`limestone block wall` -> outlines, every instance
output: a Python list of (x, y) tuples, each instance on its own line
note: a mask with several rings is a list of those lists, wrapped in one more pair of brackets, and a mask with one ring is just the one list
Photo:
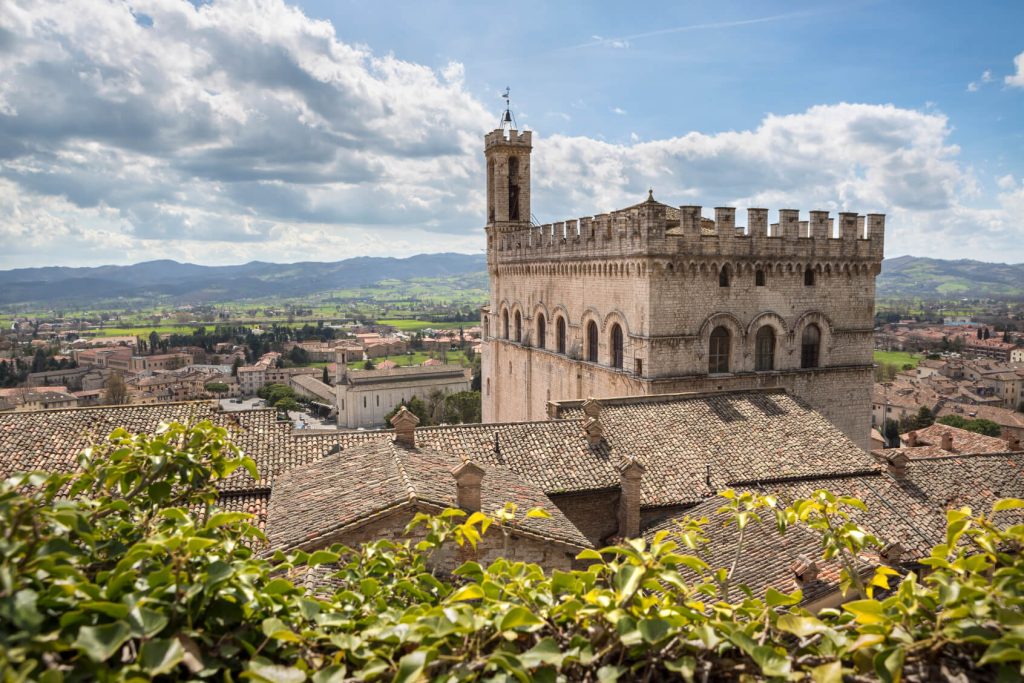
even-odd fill
[(470, 390), (470, 377), (462, 371), (445, 374), (433, 374), (421, 378), (414, 374), (407, 376), (401, 375), (405, 367), (390, 371), (358, 371), (380, 377), (378, 381), (349, 383), (341, 383), (335, 386), (338, 425), (350, 429), (386, 426), (385, 416), (397, 405), (415, 396), (425, 400), (433, 391), (440, 391), (447, 394)]

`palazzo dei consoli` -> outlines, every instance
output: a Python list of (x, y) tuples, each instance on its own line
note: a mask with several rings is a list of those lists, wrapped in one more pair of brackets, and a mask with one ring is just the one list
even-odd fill
[(482, 309), (483, 343), (482, 392), (484, 423), (546, 420), (549, 400), (780, 387), (805, 399), (862, 448), (869, 448), (875, 282), (883, 257), (884, 215), (840, 212), (834, 222), (827, 211), (811, 211), (805, 221), (796, 209), (779, 209), (777, 223), (768, 224), (768, 208), (748, 208), (745, 227), (737, 227), (735, 208), (714, 208), (714, 220), (702, 216), (701, 206), (668, 206), (653, 198), (614, 212), (540, 225), (531, 222), (530, 179), (531, 132), (502, 127), (485, 135), (489, 304)]

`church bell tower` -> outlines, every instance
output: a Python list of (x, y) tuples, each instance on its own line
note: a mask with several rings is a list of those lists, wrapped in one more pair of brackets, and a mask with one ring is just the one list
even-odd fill
[(499, 127), (485, 136), (487, 219), (488, 246), (490, 252), (494, 240), (504, 234), (517, 232), (528, 227), (531, 221), (530, 186), (530, 156), (532, 149), (531, 131), (519, 132), (516, 128), (516, 123), (508, 104), (508, 89), (505, 90), (506, 108), (502, 115)]

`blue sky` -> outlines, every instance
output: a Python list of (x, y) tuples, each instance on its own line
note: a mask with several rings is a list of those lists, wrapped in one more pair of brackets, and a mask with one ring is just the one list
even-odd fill
[(888, 254), (1024, 262), (1024, 81), (1024, 3), (851, 2), (847, 3), (518, 3), (514, 6), (451, 2), (385, 3), (216, 0), (194, 6), (183, 0), (76, 2), (9, 0), (0, 24), (0, 243), (0, 268), (46, 265), (92, 265), (168, 258), (210, 264), (267, 261), (332, 260), (358, 255), (405, 255), (429, 251), (479, 252), (483, 246), (481, 133), (495, 126), (502, 104), (498, 94), (510, 85), (519, 126), (535, 130), (533, 213), (543, 222), (601, 212), (641, 200), (650, 186), (667, 203), (886, 212)]

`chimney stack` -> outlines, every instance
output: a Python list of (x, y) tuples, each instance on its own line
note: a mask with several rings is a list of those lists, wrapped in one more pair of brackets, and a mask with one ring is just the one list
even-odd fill
[(902, 557), (903, 551), (902, 545), (898, 542), (890, 542), (883, 547), (880, 553), (883, 560), (888, 564), (892, 565), (899, 564)]
[(464, 461), (451, 471), (456, 480), (457, 502), (459, 507), (472, 512), (481, 511), (481, 484), (484, 474), (484, 470), (470, 461)]
[(887, 465), (890, 472), (894, 477), (900, 479), (904, 477), (906, 473), (906, 468), (909, 458), (904, 452), (897, 450), (894, 454), (887, 456)]
[(416, 447), (415, 428), (421, 421), (403, 405), (399, 410), (391, 419), (391, 423), (395, 430), (395, 443), (412, 448)]
[(948, 431), (943, 431), (941, 438), (941, 448), (946, 451), (953, 452), (953, 438), (952, 434)]
[(816, 563), (805, 555), (800, 555), (791, 566), (791, 569), (797, 582), (802, 585), (813, 581), (817, 578), (818, 570)]
[(907, 447), (914, 447), (918, 446), (918, 435), (916, 431), (912, 431), (907, 434)]
[(1021, 451), (1021, 441), (1019, 436), (1015, 435), (1008, 435), (1006, 441), (1007, 439), (1007, 447), (1009, 451)]
[(585, 417), (583, 427), (587, 440), (591, 447), (595, 447), (600, 444), (603, 438), (603, 427), (599, 420), (601, 405), (597, 400), (591, 397), (586, 400), (582, 405)]
[(619, 466), (620, 478), (620, 496), (618, 518), (618, 536), (625, 538), (638, 538), (640, 534), (641, 480), (645, 469), (633, 456), (625, 459)]

